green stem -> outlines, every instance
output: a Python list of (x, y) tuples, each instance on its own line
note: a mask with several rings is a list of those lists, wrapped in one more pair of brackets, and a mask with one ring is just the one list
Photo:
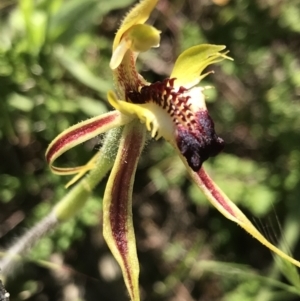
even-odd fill
[(112, 130), (107, 133), (103, 146), (100, 151), (102, 153), (99, 158), (94, 167), (88, 175), (75, 185), (75, 187), (69, 191), (63, 199), (59, 201), (52, 211), (32, 228), (22, 236), (6, 251), (4, 256), (0, 262), (1, 273), (6, 277), (14, 270), (20, 259), (24, 258), (24, 256), (40, 239), (42, 237), (51, 231), (62, 222), (69, 218), (73, 217), (83, 207), (95, 186), (100, 182), (111, 168), (115, 159), (122, 130), (118, 128)]
[(102, 153), (95, 166), (86, 177), (79, 182), (53, 209), (55, 215), (59, 221), (63, 221), (68, 219), (74, 216), (85, 204), (92, 192), (95, 187), (104, 177), (111, 168), (116, 156), (118, 146), (121, 133), (120, 128), (109, 131), (107, 135), (103, 146), (100, 151)]
[(49, 214), (41, 220), (32, 228), (19, 238), (16, 241), (7, 251), (1, 253), (1, 257), (3, 253), (3, 257), (0, 262), (0, 267), (1, 273), (4, 277), (8, 277), (13, 272), (15, 268), (22, 259), (24, 259), (24, 255), (30, 250), (32, 246), (36, 244), (42, 236), (43, 236), (56, 226), (58, 225), (58, 220), (54, 215), (52, 211), (50, 214)]

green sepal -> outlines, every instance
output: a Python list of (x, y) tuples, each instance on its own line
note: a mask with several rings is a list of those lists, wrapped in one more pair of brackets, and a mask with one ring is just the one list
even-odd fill
[(140, 301), (138, 277), (139, 279), (139, 265), (136, 248), (136, 244), (132, 216), (132, 193), (133, 185), (137, 164), (145, 142), (145, 129), (138, 121), (134, 121), (124, 127), (116, 160), (107, 183), (103, 200), (103, 235), (113, 255), (119, 264), (121, 268), (124, 280), (129, 294), (132, 301)]

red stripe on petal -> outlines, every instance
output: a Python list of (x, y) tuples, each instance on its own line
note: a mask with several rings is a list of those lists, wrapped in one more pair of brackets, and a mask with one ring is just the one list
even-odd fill
[(236, 215), (232, 209), (228, 204), (228, 202), (218, 188), (207, 174), (203, 168), (202, 167), (198, 173), (197, 173), (202, 183), (205, 187), (211, 194), (214, 199), (230, 214), (234, 217), (236, 217)]
[(132, 134), (127, 136), (124, 145), (122, 156), (120, 160), (120, 164), (112, 186), (112, 196), (109, 216), (111, 225), (112, 233), (116, 244), (123, 261), (131, 288), (131, 292), (134, 292), (131, 274), (128, 259), (128, 251), (127, 224), (128, 216), (133, 213), (128, 212), (128, 202), (131, 198), (132, 188), (131, 190), (132, 183), (132, 179), (136, 169), (137, 158), (139, 158), (141, 150), (140, 143), (136, 143), (136, 141), (140, 141), (141, 138), (139, 134), (133, 132)]
[(115, 114), (112, 114), (105, 117), (79, 127), (67, 133), (60, 138), (53, 144), (49, 150), (46, 155), (46, 159), (48, 163), (52, 160), (51, 159), (55, 153), (57, 153), (60, 149), (81, 137), (90, 133), (110, 122), (111, 122), (119, 116)]

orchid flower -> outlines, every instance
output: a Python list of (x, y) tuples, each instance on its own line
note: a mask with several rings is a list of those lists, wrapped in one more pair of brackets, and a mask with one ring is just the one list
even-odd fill
[(122, 269), (123, 277), (131, 299), (135, 301), (139, 301), (139, 290), (138, 285), (139, 269), (132, 218), (132, 190), (137, 164), (146, 140), (152, 138), (158, 139), (163, 138), (173, 146), (185, 165), (191, 178), (205, 195), (212, 205), (226, 217), (241, 226), (254, 237), (278, 255), (296, 265), (300, 266), (299, 262), (284, 253), (269, 242), (253, 225), (231, 200), (225, 195), (204, 170), (202, 163), (210, 157), (215, 156), (223, 149), (224, 141), (215, 134), (214, 124), (206, 107), (203, 91), (205, 87), (197, 86), (208, 73), (202, 73), (207, 66), (229, 58), (224, 46), (204, 44), (192, 47), (183, 52), (176, 61), (170, 77), (160, 82), (149, 83), (139, 74), (136, 68), (136, 60), (139, 53), (159, 46), (160, 38), (160, 32), (153, 26), (145, 24), (151, 12), (159, 0), (144, 0), (135, 6), (125, 18), (115, 36), (110, 64), (115, 84), (116, 92), (108, 91), (107, 97), (110, 104), (115, 110), (87, 120), (71, 127), (56, 137), (47, 150), (46, 157), (51, 169), (55, 173), (63, 175), (76, 174), (68, 185), (72, 184), (88, 172), (97, 168), (101, 171), (101, 160), (108, 160), (101, 151), (84, 166), (69, 168), (62, 168), (53, 165), (55, 160), (69, 149), (89, 139), (115, 128), (121, 128), (121, 132), (117, 146), (118, 150), (112, 164), (105, 164), (101, 173), (105, 174), (111, 165), (112, 169), (106, 187), (103, 200), (103, 231), (104, 237), (112, 253)]

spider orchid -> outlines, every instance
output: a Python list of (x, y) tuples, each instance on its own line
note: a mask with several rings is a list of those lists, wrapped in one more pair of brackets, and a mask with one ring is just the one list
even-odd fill
[[(135, 64), (138, 54), (151, 48), (159, 46), (160, 33), (155, 27), (144, 24), (159, 0), (144, 0), (135, 6), (124, 19), (114, 39), (110, 66), (112, 70), (116, 89), (116, 93), (112, 91), (108, 92), (107, 97), (110, 104), (115, 110), (80, 123), (71, 127), (56, 137), (47, 150), (46, 159), (54, 173), (65, 175), (76, 174), (68, 185), (72, 184), (89, 171), (93, 172), (96, 168), (104, 174), (112, 167), (103, 198), (103, 230), (105, 239), (111, 251), (121, 267), (125, 283), (131, 299), (135, 301), (139, 301), (139, 291), (138, 287), (139, 267), (136, 251), (135, 238), (132, 220), (132, 190), (137, 164), (146, 140), (152, 137), (156, 139), (163, 138), (173, 146), (185, 165), (192, 179), (212, 204), (226, 217), (239, 225), (267, 247), (283, 258), (298, 266), (300, 263), (287, 255), (273, 245), (260, 233), (237, 207), (220, 189), (212, 180), (202, 167), (203, 162), (212, 156), (216, 156), (223, 148), (224, 141), (216, 135), (214, 128), (214, 124), (208, 113), (203, 92), (204, 88), (196, 85), (209, 73), (202, 74), (204, 69), (211, 64), (216, 63), (229, 58), (224, 51), (225, 47), (205, 44), (192, 47), (182, 53), (177, 59), (170, 77), (160, 82), (152, 83), (147, 82), (138, 72)], [(85, 141), (114, 128), (121, 128), (121, 133), (118, 139), (118, 149), (113, 163), (103, 166), (98, 164), (107, 159), (100, 150), (86, 165), (73, 168), (61, 168), (53, 165), (54, 161), (67, 150)]]

